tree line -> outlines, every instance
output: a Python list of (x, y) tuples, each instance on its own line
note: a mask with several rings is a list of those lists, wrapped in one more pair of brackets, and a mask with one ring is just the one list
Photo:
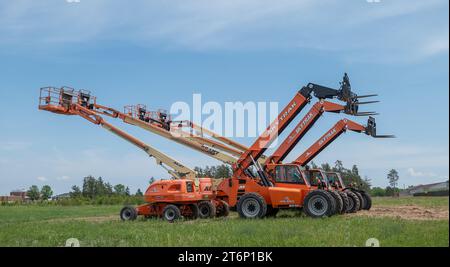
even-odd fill
[[(344, 167), (343, 161), (337, 160), (332, 167), (330, 163), (324, 163), (319, 166), (312, 161), (308, 166), (308, 168), (316, 169), (319, 168), (327, 172), (339, 172), (346, 186), (352, 184), (363, 190), (369, 192), (374, 196), (392, 196), (397, 195), (402, 190), (398, 188), (398, 183), (399, 177), (398, 172), (394, 169), (390, 170), (387, 175), (388, 185), (386, 188), (376, 187), (372, 187), (371, 179), (366, 176), (361, 176), (358, 166), (353, 164), (351, 168)], [(224, 178), (228, 178), (232, 176), (233, 172), (232, 168), (228, 165), (222, 164), (223, 165), (200, 167), (195, 167), (194, 170), (196, 173), (197, 177)]]
[[(86, 203), (96, 199), (100, 202), (110, 202), (109, 198), (113, 198), (120, 202), (121, 199), (138, 198), (142, 200), (143, 192), (139, 189), (132, 195), (128, 186), (121, 184), (112, 185), (108, 182), (104, 181), (102, 177), (96, 178), (90, 175), (83, 178), (82, 186), (73, 185), (69, 194), (71, 199), (84, 199)], [(366, 176), (362, 177), (357, 166), (353, 165), (350, 169), (346, 168), (340, 160), (337, 160), (332, 167), (329, 163), (324, 163), (319, 166), (312, 161), (308, 166), (310, 168), (320, 168), (326, 171), (331, 171), (340, 173), (345, 185), (353, 184), (357, 186), (361, 189), (370, 192), (374, 196), (392, 196), (397, 195), (402, 190), (398, 188), (399, 173), (394, 169), (390, 170), (387, 175), (388, 184), (387, 188), (375, 187), (372, 188), (371, 179)], [(197, 167), (193, 168), (196, 173), (197, 177), (207, 177), (219, 179), (232, 177), (233, 171), (231, 167), (224, 164), (215, 166)], [(41, 189), (36, 185), (32, 185), (27, 192), (27, 196), (33, 201), (50, 199), (53, 195), (52, 188), (48, 185), (44, 185)], [(156, 179), (151, 177), (148, 184), (152, 184)]]
[(48, 185), (44, 185), (40, 190), (39, 187), (37, 185), (33, 185), (28, 189), (27, 194), (27, 195), (32, 201), (41, 200), (47, 200), (49, 199), (53, 196), (53, 192), (50, 186)]
[(40, 190), (37, 185), (33, 185), (28, 189), (26, 193), (28, 197), (33, 203), (65, 205), (102, 204), (139, 204), (143, 202), (143, 193), (139, 188), (134, 194), (130, 193), (130, 190), (128, 186), (121, 184), (112, 185), (108, 182), (104, 181), (102, 177), (96, 178), (90, 175), (83, 178), (83, 182), (81, 187), (74, 185), (71, 187), (71, 191), (63, 196), (55, 196), (53, 201), (49, 201), (53, 196), (53, 191), (49, 185), (44, 185)]
[[(131, 196), (130, 190), (128, 186), (122, 184), (112, 185), (108, 182), (105, 182), (102, 177), (96, 178), (92, 176), (84, 177), (82, 187), (76, 185), (72, 186), (70, 194), (71, 197), (79, 197), (94, 198), (102, 196)], [(133, 195), (137, 196), (141, 196), (143, 195), (140, 189)]]

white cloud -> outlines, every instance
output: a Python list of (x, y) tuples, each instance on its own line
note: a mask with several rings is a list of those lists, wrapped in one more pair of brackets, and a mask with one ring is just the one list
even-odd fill
[(438, 175), (432, 172), (426, 172), (418, 171), (413, 168), (408, 168), (407, 171), (408, 174), (413, 177), (428, 178), (435, 178), (444, 179), (448, 179), (448, 176), (446, 175)]
[(442, 53), (448, 53), (449, 49), (449, 38), (448, 31), (446, 35), (445, 35), (433, 38), (430, 40), (423, 46), (422, 51), (424, 55), (431, 56)]
[(314, 49), (339, 52), (351, 60), (372, 61), (421, 59), (448, 51), (448, 24), (437, 21), (427, 12), (448, 9), (448, 0), (431, 0), (427, 1), (415, 0), (382, 1), (373, 5), (363, 0), (344, 3), (336, 0), (320, 1), (305, 0), (301, 1), (282, 0), (277, 2), (256, 0), (240, 1), (236, 0), (224, 1), (171, 1), (170, 5), (163, 1), (134, 1), (126, 4), (103, 0), (98, 0), (69, 4), (64, 2), (24, 1), (9, 1), (0, 5), (0, 34), (0, 43), (18, 44), (24, 41), (46, 45), (53, 44), (76, 43), (107, 40), (124, 40), (142, 45), (161, 45), (168, 48), (202, 50), (209, 50)]
[(70, 176), (63, 175), (65, 176), (60, 176), (56, 178), (56, 180), (63, 181), (69, 180), (70, 178)]
[(410, 175), (414, 177), (428, 177), (426, 176), (430, 177), (437, 176), (433, 173), (426, 173), (419, 171), (417, 171), (413, 168), (408, 168), (408, 170), (407, 170), (409, 174)]
[(43, 176), (39, 176), (38, 178), (37, 176), (37, 180), (44, 182), (49, 180), (47, 178)]

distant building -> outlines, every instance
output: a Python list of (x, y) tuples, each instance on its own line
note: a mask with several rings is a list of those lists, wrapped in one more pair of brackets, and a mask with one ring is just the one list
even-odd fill
[(0, 196), (0, 202), (12, 202), (27, 201), (29, 200), (29, 196), (28, 198), (27, 193), (25, 190), (13, 190), (15, 191), (11, 191), (9, 196)]
[(23, 190), (15, 190), (17, 191), (12, 191), (10, 192), (10, 196), (21, 197), (19, 198), (25, 199), (27, 196), (27, 192)]
[(445, 181), (447, 182), (434, 183), (432, 184), (420, 185), (408, 188), (407, 191), (410, 195), (416, 196), (425, 195), (449, 195), (449, 181)]
[(62, 193), (64, 194), (60, 194), (52, 197), (52, 200), (57, 200), (66, 198), (70, 198), (70, 193)]

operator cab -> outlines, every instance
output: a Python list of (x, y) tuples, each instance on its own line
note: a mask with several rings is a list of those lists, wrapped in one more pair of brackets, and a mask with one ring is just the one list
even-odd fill
[(298, 166), (293, 164), (281, 164), (276, 166), (274, 171), (273, 174), (273, 179), (278, 183), (289, 183), (306, 185), (307, 183)]
[(325, 173), (322, 170), (318, 169), (306, 169), (308, 170), (303, 170), (303, 173), (307, 180), (311, 186), (316, 186), (319, 188), (324, 188), (328, 187), (329, 184), (328, 184)]
[(340, 188), (345, 188), (343, 181), (339, 173), (333, 172), (327, 172), (326, 175), (327, 179), (329, 184), (334, 187), (339, 189)]

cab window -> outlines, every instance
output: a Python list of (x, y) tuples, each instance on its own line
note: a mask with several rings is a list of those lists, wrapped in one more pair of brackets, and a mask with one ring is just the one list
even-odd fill
[(327, 174), (327, 179), (329, 183), (335, 183), (337, 180), (334, 174)]
[(277, 166), (275, 172), (275, 178), (276, 182), (284, 183), (292, 183), (305, 184), (305, 183), (297, 166), (291, 166), (293, 165), (289, 166)]
[(320, 172), (312, 171), (305, 171), (307, 179), (308, 180), (311, 186), (318, 186), (320, 183), (322, 177)]
[(194, 192), (193, 187), (193, 183), (191, 182), (187, 182), (186, 185), (186, 189), (188, 193)]
[(330, 173), (326, 175), (327, 177), (328, 183), (332, 185), (336, 185), (340, 186), (340, 182), (336, 174)]

